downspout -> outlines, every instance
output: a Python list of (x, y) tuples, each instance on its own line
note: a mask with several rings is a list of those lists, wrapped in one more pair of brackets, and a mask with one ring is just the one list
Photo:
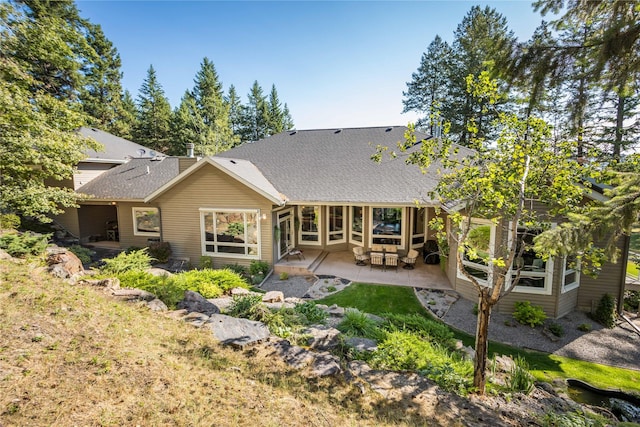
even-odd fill
[(624, 235), (624, 242), (621, 263), (621, 274), (620, 285), (618, 291), (618, 314), (623, 314), (624, 299), (624, 295), (626, 284), (626, 267), (629, 259), (630, 239), (630, 235)]

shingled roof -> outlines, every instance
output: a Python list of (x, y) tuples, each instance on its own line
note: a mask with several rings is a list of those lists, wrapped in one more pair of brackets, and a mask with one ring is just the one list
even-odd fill
[(86, 153), (88, 157), (85, 161), (94, 162), (102, 162), (123, 163), (132, 158), (152, 158), (161, 153), (159, 153), (149, 148), (128, 140), (98, 129), (94, 128), (81, 127), (78, 131), (81, 135), (95, 140), (104, 146), (102, 151), (88, 150)]
[[(437, 186), (438, 178), (436, 172), (438, 165), (432, 165), (424, 175), (417, 166), (406, 164), (402, 158), (391, 159), (385, 156), (379, 164), (370, 159), (379, 144), (397, 152), (397, 141), (404, 141), (404, 134), (407, 128), (403, 126), (379, 127), (286, 131), (253, 143), (247, 143), (218, 155), (227, 158), (245, 159), (253, 163), (273, 186), (292, 203), (344, 203), (405, 205), (418, 200), (423, 203), (431, 203), (428, 193)], [(417, 141), (429, 138), (427, 134), (416, 132)]]
[(154, 158), (133, 158), (128, 163), (112, 168), (78, 189), (76, 192), (92, 196), (92, 200), (131, 200), (142, 201), (149, 195), (178, 175), (179, 171), (179, 159), (175, 157), (168, 157), (161, 156)]

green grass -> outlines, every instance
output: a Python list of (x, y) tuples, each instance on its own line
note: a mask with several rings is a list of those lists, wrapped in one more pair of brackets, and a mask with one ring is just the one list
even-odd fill
[(342, 291), (315, 302), (328, 305), (336, 304), (342, 307), (352, 307), (364, 312), (379, 315), (386, 313), (407, 314), (414, 314), (414, 313), (427, 315), (427, 313), (415, 296), (413, 289), (409, 287), (377, 285), (360, 283), (353, 283)]
[[(540, 352), (528, 351), (498, 343), (490, 342), (489, 348), (490, 356), (494, 354), (503, 354), (513, 356), (520, 355), (525, 358), (530, 367), (532, 374), (539, 380), (548, 382), (557, 379), (573, 378), (582, 380), (601, 388), (620, 389), (640, 393), (640, 371), (630, 370), (577, 360)], [(386, 313), (411, 314), (416, 313), (432, 317), (421, 305), (415, 296), (412, 288), (397, 286), (385, 286), (359, 283), (355, 283), (341, 291), (316, 302), (329, 305), (334, 304), (344, 307), (354, 307), (361, 311), (379, 315)], [(465, 345), (474, 347), (474, 337), (468, 334), (454, 330), (455, 338), (462, 340)]]
[(637, 278), (639, 274), (638, 266), (634, 263), (632, 262), (628, 262), (626, 271), (628, 275), (632, 276), (635, 278)]

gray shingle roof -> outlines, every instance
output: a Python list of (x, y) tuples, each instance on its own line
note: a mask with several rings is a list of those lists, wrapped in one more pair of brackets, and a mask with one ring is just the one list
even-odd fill
[[(378, 144), (397, 150), (397, 141), (404, 141), (404, 134), (407, 128), (403, 126), (381, 127), (286, 131), (253, 143), (247, 143), (218, 155), (220, 157), (244, 159), (251, 161), (273, 185), (276, 189), (294, 203), (311, 202), (361, 203), (366, 204), (408, 204), (418, 200), (425, 203), (431, 202), (428, 193), (435, 188), (438, 178), (436, 172), (438, 165), (432, 165), (424, 175), (417, 166), (406, 164), (402, 158), (391, 159), (386, 155), (380, 165), (371, 160)], [(416, 132), (418, 140), (427, 139), (427, 134)]]
[(77, 192), (90, 195), (99, 200), (142, 200), (179, 174), (179, 159), (175, 157), (166, 157), (160, 156), (154, 159), (148, 158), (135, 158), (122, 165), (112, 168), (78, 189)]
[(99, 152), (92, 150), (87, 150), (86, 153), (89, 158), (84, 161), (101, 161), (106, 162), (110, 161), (119, 162), (124, 162), (131, 158), (149, 158), (153, 157), (157, 154), (163, 154), (154, 151), (149, 148), (128, 140), (98, 129), (93, 128), (81, 127), (78, 131), (81, 135), (95, 140), (104, 146), (103, 150)]

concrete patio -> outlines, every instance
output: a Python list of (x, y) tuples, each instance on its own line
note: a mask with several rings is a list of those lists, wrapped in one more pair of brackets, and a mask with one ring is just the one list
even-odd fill
[(355, 265), (353, 254), (349, 251), (333, 252), (329, 253), (313, 249), (304, 249), (302, 257), (290, 256), (288, 260), (284, 258), (274, 266), (274, 274), (285, 272), (291, 275), (327, 275), (340, 277), (351, 281), (378, 284), (409, 286), (419, 288), (423, 288), (447, 290), (453, 290), (440, 265), (427, 265), (419, 258), (416, 263), (414, 269), (404, 269), (401, 262), (397, 269), (388, 269), (384, 271), (379, 267), (372, 268), (369, 264), (362, 266)]

